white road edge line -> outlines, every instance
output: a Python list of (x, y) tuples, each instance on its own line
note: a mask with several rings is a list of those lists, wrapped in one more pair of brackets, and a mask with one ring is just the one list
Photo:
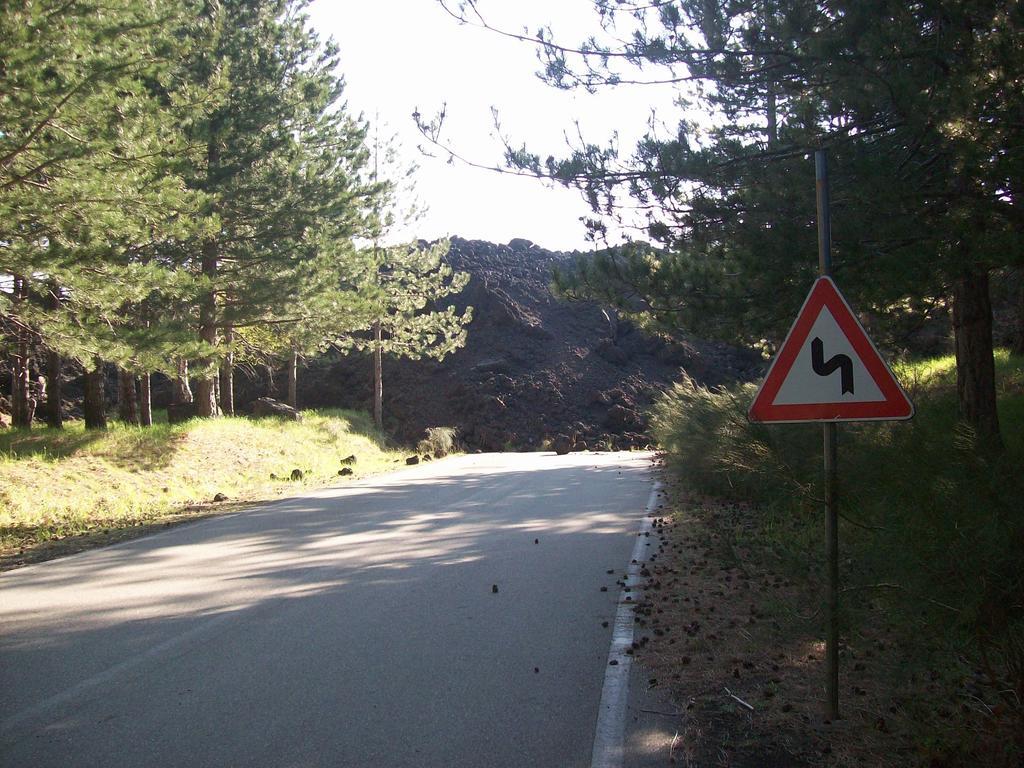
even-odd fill
[(631, 648), (634, 637), (634, 606), (638, 593), (635, 588), (640, 582), (639, 572), (642, 566), (644, 545), (650, 541), (647, 535), (652, 530), (652, 517), (662, 485), (656, 481), (651, 490), (624, 583), (632, 590), (627, 594), (624, 587), (620, 593), (599, 708), (592, 753), (591, 768), (621, 768), (624, 760), (624, 743), (626, 710), (629, 696), (629, 682), (632, 658), (626, 651)]

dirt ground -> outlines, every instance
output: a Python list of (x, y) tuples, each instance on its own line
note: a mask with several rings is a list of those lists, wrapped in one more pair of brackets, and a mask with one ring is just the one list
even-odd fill
[(638, 608), (636, 654), (652, 687), (667, 688), (678, 715), (677, 736), (666, 759), (666, 765), (766, 768), (807, 766), (878, 767), (948, 764), (921, 745), (918, 717), (953, 721), (970, 714), (969, 704), (944, 704), (942, 687), (927, 675), (895, 674), (905, 661), (884, 627), (864, 627), (842, 638), (840, 653), (840, 719), (831, 723), (824, 718), (825, 676), (822, 619), (818, 609), (822, 595), (808, 585), (813, 579), (794, 580), (772, 572), (757, 553), (737, 547), (737, 532), (753, 517), (740, 505), (693, 497), (668, 480), (664, 503), (656, 512), (650, 558), (641, 574), (647, 579)]

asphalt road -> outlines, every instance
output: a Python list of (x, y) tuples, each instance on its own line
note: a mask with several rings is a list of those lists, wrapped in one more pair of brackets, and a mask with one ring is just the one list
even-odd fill
[(0, 766), (84, 766), (333, 766), (512, 766), (589, 767), (611, 636), (619, 592), (609, 568), (621, 575), (629, 562), (652, 483), (648, 454), (494, 454), (454, 458), (169, 530), (161, 534), (0, 575)]

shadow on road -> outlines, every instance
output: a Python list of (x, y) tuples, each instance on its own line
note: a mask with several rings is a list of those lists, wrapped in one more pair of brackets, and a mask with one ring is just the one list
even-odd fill
[[(588, 462), (539, 456), (522, 469), (504, 470), (484, 457), (469, 457), (257, 507), (110, 548), (15, 571), (0, 577), (5, 600), (0, 601), (0, 685), (10, 693), (0, 705), (0, 745), (10, 743), (70, 694), (81, 697), (130, 672), (133, 664), (164, 665), (177, 656), (213, 711), (230, 711), (232, 704), (201, 682), (236, 664), (241, 642), (257, 664), (281, 665), (297, 679), (320, 673), (339, 675), (335, 652), (347, 659), (386, 656), (412, 641), (413, 647), (458, 649), (467, 628), (479, 627), (490, 645), (463, 652), (461, 663), (493, 665), (491, 658), (534, 668), (517, 638), (520, 626), (538, 611), (564, 617), (586, 611), (585, 632), (570, 621), (551, 642), (574, 643), (602, 632), (593, 608), (582, 605), (577, 587), (562, 589), (560, 582), (576, 583), (584, 569), (588, 597), (613, 610), (615, 595), (598, 595), (597, 584), (615, 585), (611, 569), (621, 570), (629, 560), (608, 553), (629, 551), (650, 478), (650, 465), (644, 456), (626, 454), (619, 461), (605, 454)], [(321, 670), (292, 665), (303, 656), (311, 616), (317, 622), (318, 644), (329, 638)], [(202, 660), (190, 650), (205, 642)], [(391, 627), (396, 615), (404, 616), (400, 630)], [(295, 695), (279, 688), (274, 699)], [(492, 584), (502, 591), (492, 599)]]

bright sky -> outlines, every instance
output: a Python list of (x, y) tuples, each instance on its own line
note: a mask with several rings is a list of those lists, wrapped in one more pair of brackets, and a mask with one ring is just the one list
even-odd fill
[[(421, 165), (415, 188), (430, 210), (409, 235), (430, 239), (450, 235), (504, 242), (522, 236), (548, 249), (590, 249), (580, 218), (591, 213), (578, 192), (558, 187), (552, 188), (535, 179), (518, 178), (447, 162), (447, 155), (425, 157), (416, 148), (424, 144), (411, 116), (416, 109), (427, 119), (447, 105), (443, 137), (463, 156), (490, 165), (501, 165), (502, 147), (495, 134), (491, 106), (499, 111), (503, 134), (542, 156), (566, 154), (566, 132), (575, 136), (574, 120), (579, 120), (586, 140), (603, 145), (617, 131), (622, 151), (627, 155), (643, 133), (653, 105), (667, 116), (673, 101), (670, 90), (648, 86), (605, 90), (596, 95), (559, 91), (544, 84), (534, 75), (539, 67), (533, 47), (455, 22), (434, 0), (315, 0), (309, 14), (320, 35), (333, 37), (339, 45), (349, 109), (372, 120), (375, 114), (402, 143), (409, 158)], [(478, 3), (492, 25), (516, 31), (550, 24), (557, 38), (574, 44), (599, 31), (591, 0), (496, 0)]]

